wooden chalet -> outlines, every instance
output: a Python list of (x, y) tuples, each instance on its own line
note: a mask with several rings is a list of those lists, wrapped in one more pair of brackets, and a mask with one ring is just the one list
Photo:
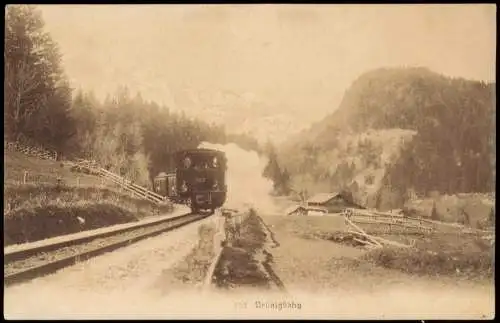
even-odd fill
[(350, 196), (347, 194), (339, 192), (335, 192), (331, 193), (324, 193), (316, 194), (306, 201), (305, 205), (295, 205), (290, 207), (285, 210), (285, 214), (290, 215), (324, 215), (330, 213), (338, 213), (342, 212), (346, 208), (352, 208), (365, 209), (365, 208), (353, 202)]
[(323, 193), (317, 194), (313, 196), (307, 200), (307, 209), (318, 209), (325, 210), (325, 213), (340, 213), (343, 209), (348, 208), (358, 208), (363, 209), (365, 208), (355, 203), (347, 194), (339, 192), (335, 192), (331, 193)]

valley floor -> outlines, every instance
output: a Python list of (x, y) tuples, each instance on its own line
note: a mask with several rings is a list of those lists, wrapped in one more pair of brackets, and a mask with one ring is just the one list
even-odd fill
[[(494, 284), (492, 280), (483, 279), (468, 280), (451, 277), (435, 277), (410, 275), (400, 271), (378, 267), (368, 262), (357, 261), (367, 250), (348, 246), (322, 239), (305, 237), (295, 225), (290, 225), (294, 218), (281, 216), (260, 215), (273, 233), (277, 245), (269, 250), (273, 257), (273, 270), (280, 277), (289, 295), (309, 295), (307, 303), (324, 304), (330, 303), (331, 310), (341, 317), (360, 318), (410, 318), (414, 319), (459, 318), (485, 318), (494, 316)], [(337, 221), (332, 218), (330, 225), (333, 229)], [(316, 221), (326, 222), (319, 217)]]

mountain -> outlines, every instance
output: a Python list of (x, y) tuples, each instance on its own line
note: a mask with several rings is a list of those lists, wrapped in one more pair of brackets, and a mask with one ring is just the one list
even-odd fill
[(175, 90), (175, 94), (171, 104), (174, 106), (180, 107), (188, 114), (210, 122), (223, 125), (229, 133), (248, 134), (256, 138), (259, 142), (263, 144), (270, 140), (277, 143), (283, 141), (287, 136), (300, 130), (304, 122), (303, 118), (293, 113), (290, 113), (286, 105), (278, 105), (270, 103), (277, 101), (267, 98), (262, 98), (250, 92), (241, 94), (234, 91), (226, 90), (203, 90), (187, 88)]
[(384, 68), (370, 71), (360, 76), (345, 93), (338, 109), (330, 115), (292, 138), (278, 148), (279, 161), (291, 171), (296, 190), (306, 188), (311, 192), (349, 188), (360, 202), (370, 207), (389, 208), (401, 207), (410, 196), (427, 196), (435, 191), (445, 194), (476, 192), (492, 192), (494, 186), (495, 152), (494, 148), (495, 134), (495, 84), (443, 76), (424, 68)]

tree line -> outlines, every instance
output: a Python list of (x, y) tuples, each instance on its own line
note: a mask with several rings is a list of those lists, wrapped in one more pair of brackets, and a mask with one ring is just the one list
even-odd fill
[(44, 24), (41, 13), (36, 7), (28, 5), (7, 6), (6, 15), (4, 56), (5, 62), (4, 89), (4, 139), (12, 141), (21, 141), (29, 145), (41, 146), (58, 152), (58, 156), (69, 158), (81, 157), (95, 160), (101, 165), (142, 185), (149, 186), (152, 178), (162, 171), (172, 171), (174, 166), (171, 159), (173, 152), (183, 149), (195, 148), (203, 141), (222, 144), (233, 142), (244, 148), (264, 153), (256, 139), (246, 134), (227, 134), (224, 127), (173, 112), (169, 108), (144, 99), (140, 93), (133, 94), (126, 86), (122, 86), (103, 100), (99, 100), (92, 92), (72, 89), (61, 65), (62, 56), (57, 45), (48, 32), (44, 31)]

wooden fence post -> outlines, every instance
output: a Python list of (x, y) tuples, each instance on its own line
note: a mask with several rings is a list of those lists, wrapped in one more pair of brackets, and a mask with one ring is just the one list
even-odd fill
[(23, 180), (23, 184), (26, 184), (27, 182), (28, 171), (25, 170), (24, 173)]
[(214, 237), (214, 254), (217, 255), (222, 247), (222, 243), (225, 239), (224, 221), (226, 220), (222, 213), (216, 218), (216, 229)]
[(233, 226), (235, 230), (235, 234), (236, 238), (240, 238), (242, 218), (243, 215), (241, 214), (236, 214), (233, 221)]

